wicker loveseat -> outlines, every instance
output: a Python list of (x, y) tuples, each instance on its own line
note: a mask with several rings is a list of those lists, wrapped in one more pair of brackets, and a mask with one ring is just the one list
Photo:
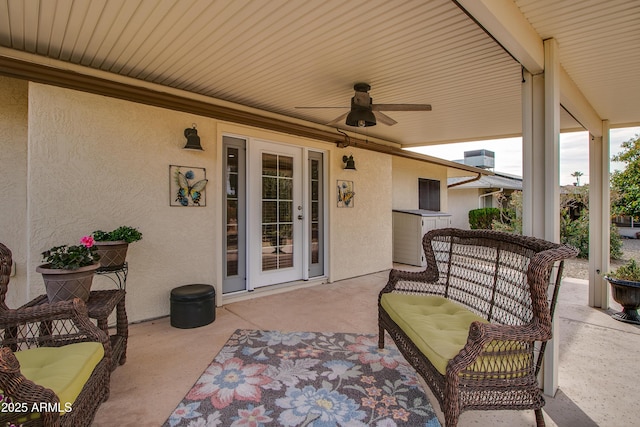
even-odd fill
[(447, 427), (456, 427), (461, 412), (467, 410), (534, 409), (538, 425), (545, 425), (541, 409), (544, 404), (537, 379), (546, 343), (552, 336), (551, 325), (563, 267), (563, 260), (578, 254), (574, 248), (534, 238), (487, 230), (461, 230), (449, 228), (430, 231), (423, 237), (423, 246), (426, 257), (426, 269), (419, 272), (391, 271), (388, 282), (379, 295), (379, 347), (384, 348), (384, 334), (386, 330), (405, 357), (424, 379), (440, 403)]
[(27, 426), (90, 426), (99, 405), (109, 396), (111, 348), (106, 334), (90, 321), (84, 302), (78, 299), (13, 310), (6, 307), (5, 298), (11, 267), (11, 252), (0, 243), (0, 337), (2, 344), (0, 351), (0, 392), (2, 396), (0, 416), (0, 426), (15, 424)]

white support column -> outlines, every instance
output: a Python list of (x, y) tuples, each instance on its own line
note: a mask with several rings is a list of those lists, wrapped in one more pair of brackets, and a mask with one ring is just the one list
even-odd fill
[[(558, 243), (560, 238), (559, 197), (559, 159), (560, 107), (560, 68), (557, 43), (555, 39), (548, 39), (544, 41), (545, 59), (544, 103), (545, 107), (544, 116), (544, 156), (545, 160), (544, 171), (544, 219), (544, 239)], [(544, 393), (550, 396), (554, 396), (558, 387), (559, 339), (559, 325), (557, 321), (558, 312), (556, 311), (552, 327), (553, 339), (548, 342), (544, 356), (543, 389)]]
[(523, 129), (523, 234), (540, 238), (544, 238), (544, 227), (545, 217), (544, 210), (545, 200), (544, 185), (545, 169), (544, 146), (544, 78), (543, 74), (533, 75), (525, 71), (522, 90)]
[(559, 145), (560, 123), (560, 68), (557, 43), (555, 39), (548, 39), (544, 41), (545, 51), (545, 77), (544, 86), (545, 90), (544, 103), (545, 107), (544, 114), (544, 134), (545, 145), (544, 149), (545, 169), (544, 189), (545, 195), (545, 224), (544, 239), (558, 243), (560, 236), (559, 230), (560, 226), (559, 215)]
[(609, 305), (609, 298), (608, 285), (602, 276), (609, 270), (610, 244), (610, 215), (609, 172), (610, 167), (609, 158), (609, 123), (605, 119), (602, 123), (602, 137), (597, 137), (590, 134), (589, 153), (589, 291), (589, 306), (607, 309)]

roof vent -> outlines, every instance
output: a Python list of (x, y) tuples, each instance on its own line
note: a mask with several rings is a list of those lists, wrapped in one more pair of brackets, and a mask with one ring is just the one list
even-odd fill
[(464, 151), (464, 164), (484, 169), (493, 169), (495, 166), (495, 153), (492, 151), (484, 149), (468, 151)]

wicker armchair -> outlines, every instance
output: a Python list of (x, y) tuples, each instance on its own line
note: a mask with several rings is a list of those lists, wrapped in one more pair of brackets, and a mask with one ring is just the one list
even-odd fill
[[(541, 409), (544, 404), (537, 378), (541, 366), (546, 343), (552, 336), (551, 326), (562, 274), (564, 259), (577, 255), (575, 248), (534, 238), (487, 230), (438, 229), (424, 235), (423, 244), (427, 265), (423, 272), (390, 271), (388, 283), (379, 295), (379, 346), (383, 349), (385, 329), (409, 362), (424, 379), (440, 403), (447, 427), (456, 427), (461, 412), (468, 410), (487, 410), (504, 409), (513, 410), (534, 409), (538, 426), (545, 426)], [(462, 316), (469, 316), (469, 321), (461, 324), (457, 332), (459, 340), (451, 352), (451, 358), (443, 357), (438, 367), (425, 355), (423, 339), (428, 345), (437, 341), (430, 336), (417, 336), (416, 332), (438, 329), (433, 323), (423, 329), (418, 325), (424, 322), (446, 323), (448, 328)], [(449, 318), (443, 321), (442, 310), (443, 305), (453, 307)], [(448, 340), (453, 332), (440, 330), (438, 339)], [(396, 312), (389, 300), (407, 303)], [(430, 302), (437, 307), (432, 311), (424, 306)], [(401, 310), (408, 312), (403, 323)], [(436, 312), (430, 320), (424, 316)], [(434, 346), (436, 353), (443, 347)]]
[[(12, 263), (10, 250), (0, 242), (0, 337), (2, 344), (0, 351), (0, 392), (3, 396), (3, 403), (12, 402), (0, 414), (0, 425), (7, 425), (11, 424), (29, 426), (86, 426), (90, 425), (100, 404), (108, 398), (109, 390), (111, 351), (107, 335), (90, 321), (85, 304), (79, 299), (14, 310), (8, 308), (4, 302)], [(79, 343), (85, 348), (92, 347), (98, 361), (93, 369), (86, 372), (88, 378), (73, 402), (61, 402), (58, 396), (50, 389), (35, 383), (23, 375), (17, 356), (31, 349), (47, 347), (56, 349), (51, 352), (66, 351), (74, 357), (77, 347), (68, 346)], [(99, 343), (101, 347), (87, 346), (89, 342)], [(66, 411), (61, 415), (58, 408)]]

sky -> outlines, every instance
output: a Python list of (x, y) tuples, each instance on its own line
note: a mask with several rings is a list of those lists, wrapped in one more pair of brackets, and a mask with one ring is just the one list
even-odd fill
[[(415, 148), (410, 150), (448, 160), (463, 160), (465, 151), (485, 149), (495, 152), (495, 171), (522, 176), (522, 144), (521, 137), (513, 138), (462, 143), (456, 143)], [(580, 178), (580, 186), (589, 182), (589, 161), (588, 132), (587, 131), (560, 134), (560, 185), (572, 185), (577, 179), (570, 175), (577, 171), (584, 173)], [(620, 144), (640, 134), (640, 127), (623, 128), (611, 129), (610, 134), (610, 157), (620, 152)], [(623, 163), (611, 162), (610, 171), (624, 169)]]

